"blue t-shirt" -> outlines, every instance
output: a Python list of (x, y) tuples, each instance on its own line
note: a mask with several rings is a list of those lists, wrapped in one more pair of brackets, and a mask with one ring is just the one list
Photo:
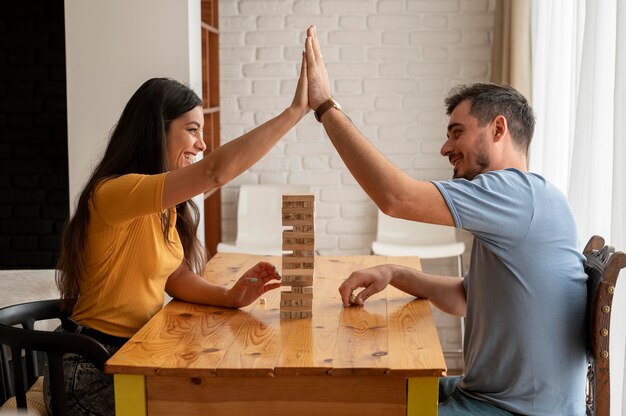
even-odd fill
[(466, 329), (464, 341), (465, 372), (459, 386), (464, 393), (510, 411), (527, 415), (584, 415), (584, 396), (586, 376), (586, 358), (584, 328), (586, 297), (586, 275), (583, 268), (584, 257), (579, 250), (575, 221), (564, 195), (541, 176), (514, 169), (508, 169), (479, 174), (471, 181), (463, 179), (435, 182), (451, 212), (457, 227), (468, 231), (474, 235), (470, 266), (464, 280), (467, 300)]

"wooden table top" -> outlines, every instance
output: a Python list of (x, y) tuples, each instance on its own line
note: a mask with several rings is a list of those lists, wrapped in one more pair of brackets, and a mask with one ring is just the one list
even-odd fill
[[(338, 290), (339, 285), (353, 271), (377, 265), (390, 263), (420, 268), (419, 258), (411, 257), (357, 256), (315, 256), (313, 319), (279, 319), (280, 289), (265, 293), (266, 304), (254, 303), (242, 309), (228, 309), (194, 304), (173, 300), (156, 315), (123, 347), (106, 363), (106, 373), (197, 377), (232, 376), (361, 375), (391, 374), (409, 376), (443, 376), (447, 370), (428, 301), (414, 298), (390, 286), (369, 299), (363, 307), (343, 308)], [(281, 257), (219, 253), (206, 266), (204, 276), (213, 283), (229, 287), (247, 270), (259, 261), (269, 261), (281, 269)]]

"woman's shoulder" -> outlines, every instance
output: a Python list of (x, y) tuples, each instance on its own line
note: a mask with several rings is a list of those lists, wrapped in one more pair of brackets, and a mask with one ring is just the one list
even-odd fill
[(141, 216), (162, 211), (162, 198), (163, 186), (166, 173), (154, 175), (136, 174), (132, 173), (104, 179), (96, 186), (90, 199), (91, 207), (111, 224), (126, 221)]
[(162, 183), (167, 172), (159, 174), (152, 175), (133, 173), (111, 176), (103, 179), (95, 186), (94, 193), (98, 193), (101, 191), (105, 191), (109, 190), (112, 191), (116, 190), (133, 189), (139, 186), (157, 186)]

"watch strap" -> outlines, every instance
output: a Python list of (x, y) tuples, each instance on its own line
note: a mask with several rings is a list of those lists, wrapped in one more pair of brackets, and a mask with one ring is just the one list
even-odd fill
[(315, 117), (317, 121), (321, 123), (321, 118), (323, 114), (331, 108), (335, 108), (339, 109), (340, 108), (338, 104), (333, 98), (330, 98), (327, 100), (319, 106), (318, 107), (314, 112)]

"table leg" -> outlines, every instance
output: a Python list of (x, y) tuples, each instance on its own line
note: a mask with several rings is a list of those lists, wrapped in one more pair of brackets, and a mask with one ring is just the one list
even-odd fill
[(114, 374), (115, 412), (116, 416), (143, 416), (147, 415), (146, 400), (146, 377), (141, 375), (136, 375)]
[(438, 412), (438, 377), (409, 377), (407, 382), (408, 384), (407, 407), (407, 416), (436, 416)]

